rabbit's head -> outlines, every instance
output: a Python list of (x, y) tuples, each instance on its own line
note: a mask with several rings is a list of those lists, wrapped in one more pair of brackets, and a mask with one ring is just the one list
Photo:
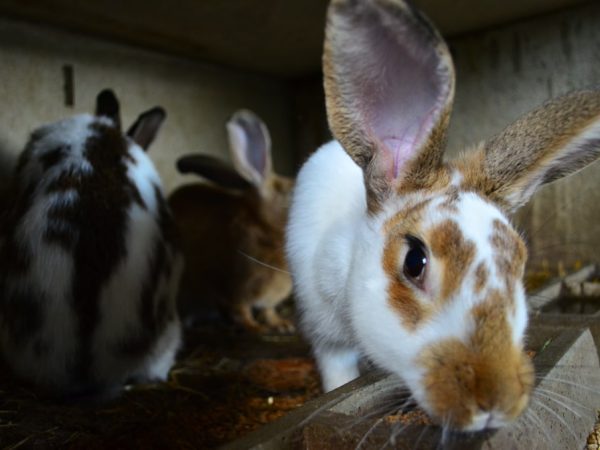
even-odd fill
[(267, 127), (257, 115), (248, 110), (238, 110), (228, 121), (226, 125), (233, 168), (219, 159), (205, 154), (190, 154), (179, 159), (177, 163), (178, 169), (181, 173), (194, 173), (212, 182), (218, 187), (240, 193), (245, 196), (259, 209), (269, 222), (276, 223), (282, 230), (289, 205), (291, 191), (293, 187), (293, 179), (278, 174), (272, 169), (271, 146), (271, 139)]
[(600, 156), (600, 90), (579, 91), (550, 101), (516, 121), (502, 132), (456, 160), (444, 163), (443, 155), (454, 90), (454, 71), (449, 50), (436, 29), (411, 5), (400, 0), (333, 0), (329, 8), (323, 61), (328, 118), (334, 136), (363, 172), (366, 195), (364, 218), (352, 256), (348, 292), (351, 309), (350, 320), (358, 341), (369, 358), (404, 379), (419, 404), (436, 419), (457, 429), (470, 430), (502, 426), (517, 417), (526, 406), (533, 383), (533, 367), (523, 348), (527, 314), (522, 277), (527, 256), (525, 244), (506, 216), (525, 203), (540, 186), (581, 169)]

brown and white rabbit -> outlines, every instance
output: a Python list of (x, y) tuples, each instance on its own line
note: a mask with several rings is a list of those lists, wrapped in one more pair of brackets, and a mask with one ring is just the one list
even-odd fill
[(525, 244), (506, 216), (525, 203), (539, 186), (581, 169), (600, 156), (600, 90), (579, 91), (545, 103), (457, 160), (443, 163), (443, 150), (454, 91), (454, 71), (449, 51), (436, 29), (411, 5), (400, 0), (332, 0), (328, 12), (323, 62), (328, 120), (336, 140), (319, 148), (302, 167), (297, 179), (289, 217), (287, 250), (302, 327), (312, 343), (325, 390), (333, 389), (358, 376), (358, 357), (365, 357), (403, 380), (420, 406), (441, 423), (463, 431), (505, 426), (526, 408), (534, 380), (533, 367), (523, 350), (527, 313), (522, 278), (527, 254)]
[(143, 113), (125, 135), (120, 129), (119, 104), (112, 91), (106, 90), (97, 95), (96, 115), (83, 114), (44, 126), (34, 131), (18, 162), (14, 175), (12, 206), (3, 216), (0, 247), (0, 353), (18, 375), (52, 394), (72, 396), (91, 395), (113, 392), (128, 380), (165, 379), (180, 344), (180, 324), (176, 308), (176, 293), (183, 262), (174, 245), (174, 224), (164, 197), (160, 177), (145, 152), (165, 118), (165, 111), (158, 107)]
[[(240, 110), (226, 123), (234, 169), (216, 158), (199, 154), (182, 157), (178, 162), (178, 168), (183, 173), (193, 172), (212, 182), (212, 185), (205, 182), (186, 185), (176, 190), (169, 199), (179, 230), (186, 264), (180, 292), (180, 310), (184, 320), (192, 322), (202, 316), (202, 311), (216, 306), (237, 323), (249, 330), (258, 331), (277, 330), (290, 332), (293, 328), (291, 322), (279, 316), (276, 307), (291, 294), (292, 285), (284, 255), (284, 234), (290, 194), (293, 184), (292, 179), (276, 174), (272, 169), (270, 136), (264, 123), (253, 113), (247, 110)], [(265, 325), (256, 319), (254, 309), (263, 315)]]

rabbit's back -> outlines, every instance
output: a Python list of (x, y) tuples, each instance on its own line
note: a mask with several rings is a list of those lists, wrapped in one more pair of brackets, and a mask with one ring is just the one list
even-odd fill
[(170, 292), (181, 269), (181, 263), (174, 248), (171, 219), (163, 195), (159, 176), (142, 149), (121, 133), (108, 118), (82, 115), (40, 128), (34, 132), (18, 163), (15, 173), (13, 205), (4, 219), (0, 259), (5, 266), (0, 274), (1, 309), (0, 336), (3, 354), (19, 375), (51, 390), (74, 391), (112, 386), (132, 377), (153, 376), (150, 361), (156, 359), (155, 350), (168, 341), (172, 344), (179, 341), (179, 325)]

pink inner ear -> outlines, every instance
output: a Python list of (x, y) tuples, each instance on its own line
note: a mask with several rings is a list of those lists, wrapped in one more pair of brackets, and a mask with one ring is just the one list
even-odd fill
[(378, 151), (383, 153), (377, 158), (385, 164), (384, 170), (388, 178), (393, 180), (400, 176), (407, 164), (422, 148), (439, 118), (440, 111), (447, 99), (450, 78), (440, 70), (440, 60), (432, 36), (425, 36), (411, 25), (399, 30), (388, 30), (379, 26), (362, 26), (360, 39), (366, 50), (361, 55), (361, 63), (356, 65), (353, 75), (358, 111), (365, 130), (377, 144)]
[(383, 131), (380, 144), (377, 146), (392, 157), (393, 164), (389, 166), (387, 172), (388, 178), (397, 179), (401, 171), (415, 154), (415, 150), (419, 148), (426, 138), (433, 126), (433, 117), (435, 110), (431, 109), (429, 113), (423, 122), (419, 123), (415, 121), (411, 124), (406, 121), (407, 127), (404, 131), (404, 135), (396, 136), (392, 134), (387, 135)]
[(239, 112), (233, 119), (228, 122), (227, 127), (231, 146), (235, 155), (234, 162), (239, 172), (255, 185), (258, 186), (263, 183), (270, 169), (269, 161), (270, 153), (270, 142), (268, 134), (264, 131), (261, 123), (252, 116), (245, 115)]
[(241, 156), (248, 166), (250, 166), (262, 179), (265, 175), (267, 166), (266, 160), (267, 152), (267, 144), (259, 124), (251, 121), (245, 120), (247, 121), (240, 121), (238, 133), (240, 134), (240, 141), (244, 143), (240, 157)]

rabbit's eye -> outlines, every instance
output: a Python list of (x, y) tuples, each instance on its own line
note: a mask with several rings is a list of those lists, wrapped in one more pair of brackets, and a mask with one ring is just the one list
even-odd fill
[(427, 263), (427, 257), (424, 244), (418, 239), (412, 236), (407, 236), (407, 241), (409, 246), (409, 250), (406, 255), (404, 263), (404, 275), (418, 283), (420, 283), (424, 276)]

